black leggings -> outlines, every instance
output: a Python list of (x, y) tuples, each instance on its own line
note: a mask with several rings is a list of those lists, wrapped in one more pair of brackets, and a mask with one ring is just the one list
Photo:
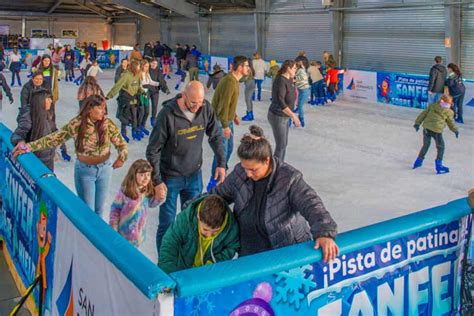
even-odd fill
[(150, 96), (151, 102), (150, 107), (151, 105), (151, 117), (156, 120), (157, 115), (158, 111), (159, 96), (159, 92), (152, 92)]

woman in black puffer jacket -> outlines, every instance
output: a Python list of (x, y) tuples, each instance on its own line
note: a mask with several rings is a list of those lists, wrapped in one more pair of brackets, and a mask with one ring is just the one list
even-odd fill
[(238, 151), (240, 162), (226, 178), (224, 182), (210, 192), (224, 198), (230, 204), (234, 203), (233, 210), (239, 226), (241, 245), (240, 257), (311, 240), (315, 240), (315, 249), (322, 248), (325, 262), (334, 259), (338, 254), (338, 248), (334, 240), (337, 233), (337, 226), (318, 195), (303, 179), (302, 173), (293, 167), (273, 157), (270, 144), (264, 136), (261, 128), (256, 126), (250, 126), (250, 133), (242, 138)]
[[(18, 126), (13, 133), (11, 137), (12, 144), (16, 146), (21, 143), (27, 143), (42, 138), (42, 137), (51, 133), (57, 129), (54, 120), (54, 115), (52, 106), (53, 102), (52, 97), (49, 90), (42, 89), (33, 93), (29, 107), (22, 109), (17, 120), (18, 122)], [(35, 152), (35, 154), (50, 170), (54, 171), (54, 166), (55, 148)]]

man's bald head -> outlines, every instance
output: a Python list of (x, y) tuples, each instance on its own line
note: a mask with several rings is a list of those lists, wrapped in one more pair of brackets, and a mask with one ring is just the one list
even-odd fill
[(186, 100), (186, 105), (189, 111), (196, 113), (202, 106), (204, 102), (205, 92), (204, 87), (202, 83), (198, 81), (192, 81), (187, 84), (184, 91), (184, 95)]
[(186, 85), (185, 90), (186, 95), (190, 96), (194, 94), (195, 96), (196, 94), (201, 96), (204, 97), (205, 93), (205, 92), (203, 84), (200, 81), (194, 80), (192, 81), (191, 81)]

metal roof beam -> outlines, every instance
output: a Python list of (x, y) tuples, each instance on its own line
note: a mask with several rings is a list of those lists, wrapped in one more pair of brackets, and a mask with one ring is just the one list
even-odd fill
[(144, 17), (153, 19), (158, 20), (160, 19), (159, 9), (144, 5), (134, 0), (111, 0), (112, 3), (121, 6), (134, 13)]
[(20, 11), (8, 10), (0, 10), (0, 17), (19, 17), (23, 16), (30, 17), (67, 17), (88, 18), (96, 18), (105, 19), (101, 16), (85, 14), (61, 13), (56, 13), (48, 14), (45, 12)]
[(179, 14), (189, 18), (195, 19), (198, 18), (198, 13), (197, 15), (198, 7), (189, 3), (184, 0), (150, 0), (150, 2), (158, 5)]
[(107, 18), (112, 16), (109, 12), (98, 7), (92, 4), (91, 5), (91, 1), (81, 0), (76, 0), (75, 4), (76, 3), (80, 6), (103, 17)]
[(48, 11), (47, 14), (52, 14), (59, 5), (62, 5), (60, 4), (64, 1), (62, 0), (56, 0), (56, 1), (53, 5)]

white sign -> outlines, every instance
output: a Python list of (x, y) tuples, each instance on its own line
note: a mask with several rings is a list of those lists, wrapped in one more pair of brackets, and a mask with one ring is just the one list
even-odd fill
[(355, 101), (359, 100), (362, 101), (377, 102), (377, 73), (375, 72), (360, 71), (354, 70), (349, 70), (344, 73), (343, 90), (343, 95), (352, 99)]
[[(133, 284), (102, 254), (80, 232), (64, 215), (62, 211), (58, 211), (57, 234), (56, 240), (54, 283), (52, 297), (52, 306), (46, 306), (47, 310), (45, 315), (72, 315), (76, 316), (111, 315), (135, 316), (142, 315), (163, 315), (162, 311), (166, 307), (161, 305), (159, 300), (150, 300)], [(172, 310), (173, 299), (166, 299), (167, 310)]]
[(474, 82), (464, 82), (464, 84), (466, 88), (466, 90), (464, 98), (464, 105), (470, 106), (474, 107)]
[(223, 70), (226, 72), (230, 71), (229, 70), (229, 66), (228, 59), (223, 57), (219, 57), (211, 56), (211, 60), (209, 69), (212, 70), (214, 66), (214, 65), (218, 64), (221, 68)]

